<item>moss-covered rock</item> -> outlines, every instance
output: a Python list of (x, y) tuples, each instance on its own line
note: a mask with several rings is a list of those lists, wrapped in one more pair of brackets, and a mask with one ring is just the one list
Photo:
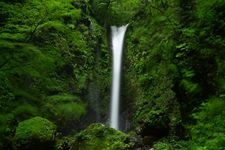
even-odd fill
[(83, 131), (79, 133), (75, 136), (75, 141), (72, 149), (75, 150), (81, 149), (84, 150), (96, 150), (94, 149), (103, 150), (123, 150), (127, 149), (131, 147), (131, 143), (128, 142), (128, 135), (122, 132), (108, 127), (102, 124), (93, 124)]
[(36, 117), (20, 122), (17, 128), (16, 129), (16, 133), (14, 139), (15, 144), (15, 148), (19, 150), (40, 150), (40, 149), (44, 150), (51, 149), (53, 145), (54, 141), (54, 137), (56, 132), (56, 127), (53, 123), (46, 119), (41, 117)]

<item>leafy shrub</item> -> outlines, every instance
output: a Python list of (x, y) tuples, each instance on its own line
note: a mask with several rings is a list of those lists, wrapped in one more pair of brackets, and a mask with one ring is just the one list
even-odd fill
[(85, 106), (83, 103), (81, 103), (77, 97), (72, 95), (64, 94), (60, 95), (57, 95), (49, 96), (46, 101), (45, 107), (45, 111), (48, 111), (50, 116), (54, 118), (54, 120), (57, 120), (63, 123), (70, 122), (76, 120), (77, 120), (83, 115), (86, 113)]
[(55, 150), (72, 150), (73, 144), (75, 140), (73, 137), (63, 137), (62, 139), (58, 139), (56, 142), (55, 146)]
[(224, 109), (225, 105), (225, 102), (223, 98), (212, 98), (207, 102), (202, 104), (200, 111), (196, 113), (193, 115), (197, 122), (196, 125), (191, 126), (191, 133), (193, 141), (196, 143), (196, 149), (203, 149), (212, 150), (216, 148), (216, 149), (221, 150), (225, 147), (225, 119), (225, 113)]
[(159, 142), (155, 144), (153, 145), (155, 146), (153, 146), (155, 150), (171, 150), (171, 148), (169, 144), (167, 143)]
[(31, 117), (33, 117), (39, 114), (38, 113), (37, 107), (27, 104), (23, 104), (25, 105), (21, 105), (17, 107), (13, 110), (13, 113), (15, 117), (18, 121), (21, 121), (27, 119)]

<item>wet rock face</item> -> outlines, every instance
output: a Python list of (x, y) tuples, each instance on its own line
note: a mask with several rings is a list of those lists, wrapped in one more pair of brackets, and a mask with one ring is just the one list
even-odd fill
[(169, 127), (168, 123), (166, 126), (166, 124), (161, 126), (160, 125), (158, 126), (154, 126), (146, 124), (141, 128), (140, 135), (145, 136), (152, 136), (158, 138), (164, 137), (164, 136), (168, 135), (169, 131)]
[(143, 137), (139, 135), (135, 135), (137, 136), (131, 136), (130, 138), (130, 142), (134, 143), (132, 148), (135, 150), (151, 150), (152, 144), (153, 146), (153, 141), (155, 140), (154, 137), (147, 136)]

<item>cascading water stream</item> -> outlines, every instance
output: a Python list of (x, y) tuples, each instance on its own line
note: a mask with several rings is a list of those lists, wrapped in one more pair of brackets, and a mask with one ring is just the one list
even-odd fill
[(120, 90), (120, 86), (121, 68), (122, 57), (123, 43), (125, 34), (128, 24), (120, 27), (112, 26), (111, 29), (112, 48), (113, 56), (113, 75), (112, 86), (111, 99), (111, 103), (110, 120), (110, 125), (112, 128), (119, 129), (119, 108)]

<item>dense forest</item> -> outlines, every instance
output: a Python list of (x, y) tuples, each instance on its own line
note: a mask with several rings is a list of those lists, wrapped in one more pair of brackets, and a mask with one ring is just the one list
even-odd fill
[[(225, 150), (225, 145), (225, 9), (225, 0), (219, 0), (0, 0), (0, 150), (151, 150)], [(112, 76), (112, 59), (110, 29), (112, 25), (121, 26), (129, 23), (125, 38), (122, 69), (120, 121), (121, 131), (109, 127), (109, 115), (110, 95)]]

